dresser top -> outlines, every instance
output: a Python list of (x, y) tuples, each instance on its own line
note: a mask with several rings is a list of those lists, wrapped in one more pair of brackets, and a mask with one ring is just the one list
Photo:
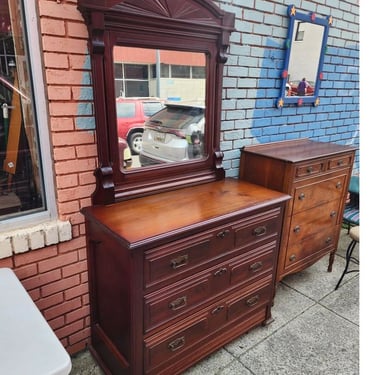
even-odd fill
[(313, 141), (305, 138), (301, 139), (291, 140), (243, 147), (245, 148), (241, 151), (269, 157), (293, 163), (299, 162), (305, 160), (331, 156), (345, 152), (357, 150), (352, 146), (341, 145), (333, 143)]
[(228, 178), (222, 180), (185, 188), (116, 203), (104, 206), (94, 206), (83, 208), (82, 212), (88, 219), (103, 225), (113, 233), (125, 241), (129, 247), (136, 247), (159, 238), (169, 238), (178, 233), (205, 229), (204, 226), (209, 227), (216, 224), (222, 224), (224, 219), (238, 218), (241, 214), (245, 217), (257, 210), (281, 203), (289, 199), (288, 195), (240, 180)]

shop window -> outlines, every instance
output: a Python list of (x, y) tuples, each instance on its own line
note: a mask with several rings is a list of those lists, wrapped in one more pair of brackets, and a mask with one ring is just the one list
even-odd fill
[[(16, 218), (34, 215), (33, 219), (36, 223), (35, 215), (42, 212), (46, 213), (51, 197), (46, 199), (46, 192), (43, 185), (51, 178), (43, 173), (47, 166), (50, 170), (50, 156), (46, 157), (41, 154), (42, 147), (46, 145), (47, 134), (42, 142), (39, 136), (42, 132), (42, 125), (46, 130), (46, 121), (41, 121), (36, 107), (45, 105), (44, 90), (34, 86), (34, 81), (41, 85), (40, 55), (28, 49), (28, 40), (27, 27), (32, 21), (24, 19), (24, 14), (30, 15), (29, 8), (35, 13), (35, 8), (30, 7), (33, 2), (17, 0), (8, 0), (0, 2), (0, 165), (0, 224)], [(51, 218), (51, 211), (45, 216)], [(32, 25), (34, 35), (36, 25)], [(35, 73), (39, 64), (39, 71)], [(41, 161), (46, 161), (44, 166)]]

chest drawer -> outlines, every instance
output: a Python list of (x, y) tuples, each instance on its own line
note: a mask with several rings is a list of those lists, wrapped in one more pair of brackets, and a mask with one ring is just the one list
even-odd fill
[(341, 199), (343, 194), (347, 176), (345, 175), (340, 175), (336, 177), (331, 177), (324, 180), (319, 181), (305, 185), (296, 187), (294, 191), (293, 198), (293, 214), (318, 206), (322, 205), (330, 201), (334, 200)]
[(315, 233), (322, 231), (323, 229), (335, 227), (341, 219), (338, 214), (340, 207), (340, 200), (335, 200), (321, 206), (317, 206), (307, 211), (303, 211), (293, 216), (291, 220), (291, 226), (289, 240), (289, 246), (291, 246), (295, 243), (299, 242)]
[(315, 175), (321, 173), (324, 169), (325, 164), (324, 161), (314, 161), (312, 162), (308, 162), (305, 164), (296, 166), (295, 177), (298, 178)]
[(234, 249), (234, 232), (232, 226), (220, 228), (212, 232), (179, 241), (172, 244), (155, 249), (146, 253), (144, 264), (144, 282), (146, 288), (161, 282), (182, 277), (198, 266), (201, 265)]
[(208, 302), (217, 296), (235, 288), (244, 283), (250, 283), (272, 274), (274, 263), (276, 247), (276, 241), (267, 244), (255, 249), (244, 255), (242, 255), (204, 271), (150, 294), (145, 297), (144, 312), (144, 326), (146, 332), (154, 328), (171, 320), (191, 312), (195, 308)]
[(353, 156), (350, 154), (345, 154), (338, 157), (333, 158), (328, 161), (328, 169), (331, 170), (335, 170), (341, 168), (346, 168), (351, 166), (353, 162)]
[(309, 258), (321, 253), (327, 252), (334, 249), (334, 247), (337, 242), (337, 236), (339, 226), (330, 226), (329, 228), (325, 227), (319, 232), (315, 233), (311, 236), (307, 236), (300, 241), (291, 242), (287, 249), (285, 261), (285, 267), (293, 266), (297, 263), (307, 261)]

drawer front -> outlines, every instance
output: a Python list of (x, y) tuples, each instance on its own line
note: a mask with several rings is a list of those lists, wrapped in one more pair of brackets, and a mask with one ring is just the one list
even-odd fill
[(248, 281), (252, 282), (255, 280), (265, 276), (271, 274), (273, 270), (275, 261), (276, 241), (275, 241), (260, 248), (258, 248), (256, 253), (251, 257), (242, 257), (230, 265), (231, 271), (231, 277), (230, 281), (232, 285), (239, 284), (243, 282)]
[(305, 237), (302, 241), (297, 241), (289, 246), (286, 256), (285, 263), (285, 267), (292, 266), (302, 261), (306, 260), (306, 258), (313, 257), (314, 255), (319, 253), (332, 251), (336, 245), (336, 241), (338, 230), (338, 226), (333, 226), (323, 229), (322, 231), (311, 236)]
[(273, 289), (271, 283), (272, 278), (270, 276), (262, 285), (255, 290), (245, 290), (242, 294), (237, 296), (228, 302), (228, 321), (234, 320), (240, 317), (248, 315), (252, 313), (256, 310), (268, 303), (272, 300), (272, 291)]
[(292, 217), (289, 235), (289, 246), (293, 246), (297, 243), (327, 228), (335, 228), (336, 226), (341, 220), (338, 214), (340, 207), (340, 200), (335, 200), (324, 205), (315, 207), (309, 210), (300, 212)]
[(160, 290), (153, 292), (145, 297), (144, 312), (144, 324), (145, 332), (149, 332), (152, 329), (178, 317), (182, 317), (190, 313), (200, 305), (207, 303), (218, 295), (235, 289), (244, 283), (248, 284), (272, 274), (274, 267), (274, 263), (276, 247), (276, 240), (270, 243), (257, 248), (244, 255), (242, 255), (201, 272), (196, 275), (170, 285)]
[(258, 244), (262, 242), (271, 240), (277, 236), (279, 231), (281, 210), (279, 207), (254, 216), (249, 220), (235, 226), (235, 243), (236, 247), (247, 245), (251, 245)]
[(208, 262), (213, 258), (221, 256), (227, 252), (233, 251), (234, 245), (234, 230), (230, 226), (190, 239), (181, 241), (146, 252), (144, 267), (144, 280), (146, 288), (159, 282), (174, 278), (179, 278), (191, 271), (198, 266)]
[(145, 330), (151, 329), (156, 325), (169, 320), (193, 308), (197, 304), (207, 299), (210, 293), (209, 289), (210, 285), (208, 278), (201, 278), (189, 283), (184, 283), (184, 286), (179, 288), (168, 288), (174, 290), (173, 293), (167, 294), (162, 291), (152, 296), (146, 297), (145, 303), (144, 318)]
[(349, 154), (344, 154), (344, 155), (330, 159), (328, 162), (328, 169), (331, 170), (335, 170), (337, 169), (351, 167), (351, 166), (353, 162), (353, 155)]
[(147, 340), (145, 343), (145, 358), (144, 356), (146, 372), (159, 365), (174, 358), (196, 343), (196, 342), (209, 333), (208, 315), (204, 315), (195, 321), (187, 323), (185, 327), (179, 327), (176, 333), (167, 335), (165, 336), (157, 337), (153, 340)]
[(321, 205), (325, 204), (330, 201), (334, 200), (341, 199), (342, 195), (343, 194), (347, 176), (345, 175), (339, 175), (339, 176), (320, 181), (306, 185), (297, 187), (294, 192), (293, 199), (293, 214)]
[(296, 168), (295, 177), (298, 178), (316, 175), (320, 173), (324, 170), (324, 161), (320, 161), (318, 162), (310, 162), (302, 165), (298, 165)]

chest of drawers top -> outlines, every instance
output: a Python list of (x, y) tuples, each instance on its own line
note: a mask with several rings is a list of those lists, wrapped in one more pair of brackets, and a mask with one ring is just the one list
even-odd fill
[(333, 157), (347, 151), (356, 151), (354, 147), (325, 142), (311, 141), (313, 140), (302, 138), (304, 139), (299, 139), (251, 146), (243, 148), (245, 152), (250, 152), (254, 154), (280, 160), (291, 163), (299, 163), (308, 160)]
[(112, 205), (86, 207), (82, 211), (87, 218), (104, 226), (113, 234), (123, 241), (129, 249), (135, 249), (142, 246), (162, 244), (179, 237), (182, 233), (189, 235), (215, 226), (219, 223), (246, 216), (256, 211), (272, 205), (287, 201), (290, 197), (282, 193), (236, 179), (226, 178), (226, 179), (163, 193), (116, 203)]

